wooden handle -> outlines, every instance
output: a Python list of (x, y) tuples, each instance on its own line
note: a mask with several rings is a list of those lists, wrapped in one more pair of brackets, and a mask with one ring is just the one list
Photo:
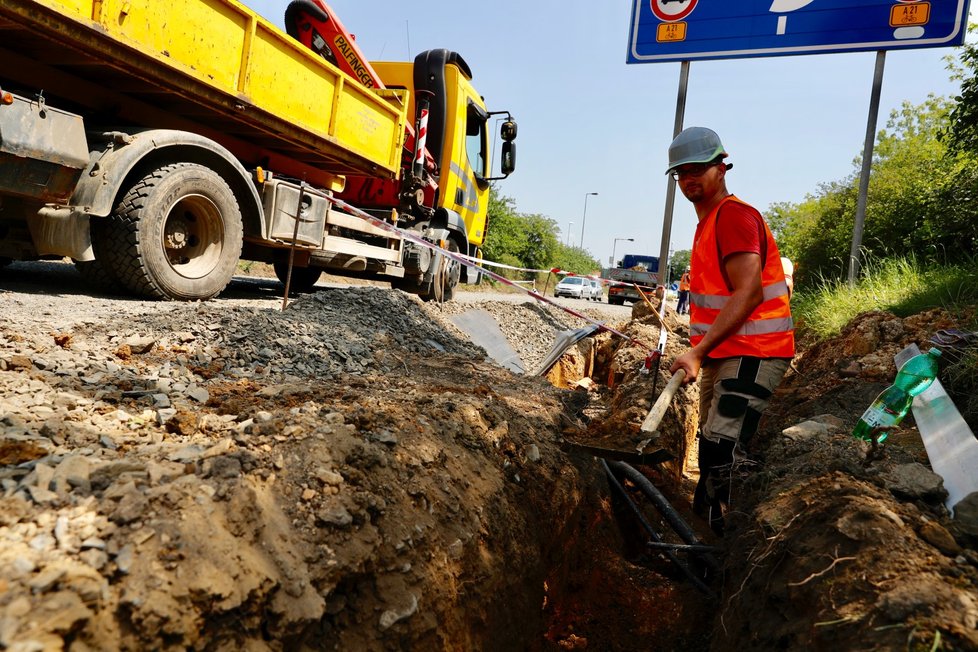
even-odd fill
[(641, 432), (651, 433), (656, 431), (675, 394), (682, 383), (686, 375), (685, 370), (679, 368), (673, 375), (650, 410), (641, 427)]

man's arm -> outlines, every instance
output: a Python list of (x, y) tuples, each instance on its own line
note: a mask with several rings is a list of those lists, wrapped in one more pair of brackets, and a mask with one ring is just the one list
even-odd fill
[(682, 367), (686, 372), (684, 384), (696, 379), (703, 360), (708, 354), (728, 337), (739, 329), (756, 307), (763, 302), (763, 291), (761, 279), (762, 269), (762, 261), (759, 253), (743, 252), (731, 255), (724, 262), (724, 268), (733, 289), (732, 294), (701, 341), (694, 347), (676, 359), (669, 370), (673, 373)]

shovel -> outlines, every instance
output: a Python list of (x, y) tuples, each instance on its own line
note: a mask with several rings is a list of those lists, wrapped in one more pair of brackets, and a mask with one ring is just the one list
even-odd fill
[(658, 435), (657, 429), (664, 415), (686, 375), (685, 370), (681, 369), (675, 372), (650, 410), (641, 427), (641, 431), (648, 434), (653, 437)]

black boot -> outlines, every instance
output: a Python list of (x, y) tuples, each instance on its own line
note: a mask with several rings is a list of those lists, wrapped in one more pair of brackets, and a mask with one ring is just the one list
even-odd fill
[(701, 437), (699, 441), (699, 462), (700, 478), (694, 491), (693, 502), (693, 512), (708, 519), (711, 528), (717, 535), (722, 535), (724, 527), (723, 509), (729, 500), (729, 475), (733, 460), (733, 453), (737, 442), (721, 438), (717, 443)]

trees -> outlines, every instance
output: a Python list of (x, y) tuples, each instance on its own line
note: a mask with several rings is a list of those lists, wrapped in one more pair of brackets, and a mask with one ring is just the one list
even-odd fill
[(550, 218), (540, 214), (524, 214), (517, 212), (514, 199), (499, 194), (494, 186), (490, 190), (488, 235), (483, 250), (484, 259), (517, 267), (532, 269), (549, 269), (556, 267), (580, 274), (590, 273), (601, 266), (586, 250), (563, 245), (559, 240), (557, 223)]
[[(921, 261), (959, 262), (973, 256), (978, 244), (978, 213), (973, 200), (978, 194), (977, 156), (969, 151), (951, 151), (938, 135), (948, 133), (949, 116), (957, 110), (956, 105), (946, 98), (931, 96), (919, 106), (906, 103), (891, 113), (885, 128), (878, 133), (868, 194), (862, 246), (863, 255), (876, 259), (904, 256), (913, 252)], [(767, 215), (782, 252), (800, 265), (796, 281), (803, 283), (814, 276), (840, 280), (847, 272), (858, 192), (858, 170), (862, 161), (854, 160), (854, 172), (844, 180), (822, 184), (816, 192), (798, 203), (776, 203), (768, 208)]]

